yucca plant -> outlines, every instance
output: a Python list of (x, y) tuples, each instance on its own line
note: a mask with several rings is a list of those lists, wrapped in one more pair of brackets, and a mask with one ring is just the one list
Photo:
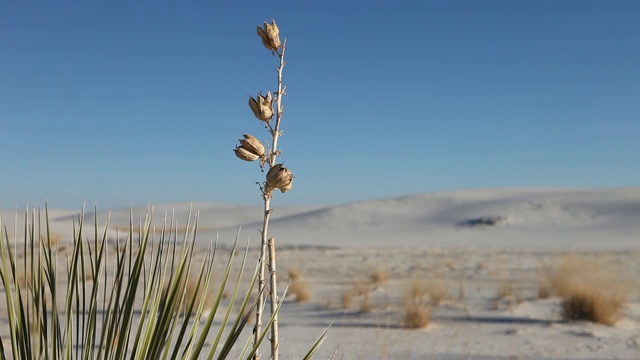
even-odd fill
[[(241, 335), (255, 303), (249, 301), (258, 275), (257, 267), (244, 294), (239, 290), (247, 256), (246, 250), (235, 283), (229, 279), (238, 242), (237, 237), (232, 249), (209, 309), (204, 309), (204, 297), (208, 296), (217, 249), (215, 242), (208, 244), (202, 263), (196, 267), (194, 255), (197, 219), (188, 221), (187, 231), (179, 236), (174, 223), (163, 222), (158, 240), (154, 237), (149, 213), (137, 233), (132, 230), (121, 240), (108, 239), (106, 224), (103, 232), (99, 232), (98, 220), (95, 216), (95, 231), (88, 235), (83, 232), (84, 214), (80, 214), (74, 224), (74, 236), (70, 252), (53, 243), (46, 209), (43, 220), (39, 211), (25, 211), (24, 240), (10, 239), (5, 225), (0, 233), (0, 273), (8, 315), (11, 349), (4, 349), (5, 339), (0, 339), (0, 359), (177, 359), (225, 359), (235, 347), (246, 360), (253, 357), (267, 332), (262, 332), (252, 345), (252, 336), (241, 342)], [(187, 297), (186, 284), (190, 276), (195, 278), (196, 296)], [(221, 302), (226, 287), (231, 287), (229, 302), (225, 309)], [(110, 242), (116, 242), (114, 255), (107, 249)], [(231, 317), (233, 307), (239, 315)], [(218, 316), (217, 325), (213, 327), (213, 319)], [(132, 218), (130, 229), (134, 228)]]

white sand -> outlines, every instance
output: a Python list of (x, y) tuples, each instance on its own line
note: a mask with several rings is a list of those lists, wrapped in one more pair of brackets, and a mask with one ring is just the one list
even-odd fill
[[(640, 359), (640, 256), (640, 187), (603, 189), (496, 189), (447, 192), (377, 200), (326, 207), (278, 207), (278, 193), (273, 203), (275, 208), (269, 234), (278, 240), (281, 275), (289, 268), (297, 268), (313, 293), (313, 301), (303, 304), (287, 301), (281, 314), (282, 355), (286, 358), (298, 358), (327, 325), (333, 323), (330, 336), (316, 358), (325, 359), (336, 346), (345, 359), (624, 359)], [(539, 269), (563, 258), (567, 252), (579, 252), (595, 260), (604, 260), (634, 284), (623, 318), (613, 326), (584, 323), (565, 323), (559, 317), (559, 298), (536, 299)], [(155, 205), (154, 223), (160, 225), (164, 211), (175, 212), (179, 227), (184, 225), (190, 207), (199, 211), (199, 241), (206, 242), (219, 234), (222, 243), (231, 243), (239, 226), (243, 227), (241, 239), (251, 238), (252, 247), (258, 244), (263, 207), (199, 203)], [(447, 286), (451, 299), (433, 309), (433, 323), (421, 331), (402, 328), (401, 302), (410, 280), (416, 278), (440, 278)], [(356, 284), (366, 283), (375, 269), (384, 269), (390, 280), (371, 292), (372, 312), (358, 312), (358, 298), (348, 310), (340, 307), (340, 298)], [(71, 238), (73, 214), (66, 211), (50, 211), (51, 229), (63, 239)], [(136, 219), (143, 217), (148, 207), (111, 210), (110, 228), (128, 228), (130, 210)], [(495, 302), (498, 287), (506, 282), (514, 286), (520, 302)], [(484, 218), (503, 219), (495, 226), (470, 226), (468, 222)], [(13, 234), (13, 211), (1, 211), (3, 221)], [(94, 213), (85, 214), (85, 231), (91, 231)], [(100, 229), (105, 222), (108, 211), (98, 214)], [(23, 225), (18, 220), (18, 235)], [(110, 230), (109, 237), (115, 237), (115, 231)]]

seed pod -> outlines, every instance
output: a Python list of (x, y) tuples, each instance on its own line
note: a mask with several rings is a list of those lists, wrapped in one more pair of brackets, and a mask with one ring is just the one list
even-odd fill
[(249, 105), (255, 117), (262, 121), (270, 121), (274, 114), (273, 107), (273, 100), (272, 96), (269, 91), (266, 96), (261, 95), (263, 94), (258, 94), (257, 100), (250, 96)]
[(281, 43), (279, 36), (279, 30), (275, 21), (272, 18), (272, 23), (268, 24), (265, 20), (264, 24), (264, 28), (257, 25), (257, 34), (261, 39), (263, 44), (268, 50), (275, 51), (280, 47)]
[(267, 188), (272, 189), (280, 189), (281, 192), (285, 192), (292, 188), (292, 181), (294, 176), (288, 169), (282, 166), (282, 164), (276, 164), (269, 170), (266, 176)]
[(247, 161), (254, 161), (261, 157), (251, 152), (242, 146), (239, 146), (234, 149), (236, 156), (242, 160)]
[(273, 117), (274, 113), (273, 108), (273, 100), (271, 92), (267, 92), (267, 96), (266, 97), (259, 94), (260, 104), (260, 110), (262, 115), (264, 119), (269, 120)]
[(241, 147), (254, 154), (260, 157), (264, 155), (264, 147), (262, 143), (256, 138), (251, 135), (247, 134), (243, 134), (244, 139), (240, 139)]

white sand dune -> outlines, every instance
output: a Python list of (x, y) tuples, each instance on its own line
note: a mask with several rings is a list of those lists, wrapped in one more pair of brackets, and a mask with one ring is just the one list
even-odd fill
[[(496, 189), (447, 192), (374, 200), (315, 209), (275, 208), (270, 235), (277, 237), (279, 244), (300, 245), (349, 246), (483, 246), (540, 248), (626, 248), (640, 246), (640, 187), (609, 189)], [(225, 231), (235, 230), (242, 224), (246, 234), (253, 232), (257, 237), (261, 222), (259, 217), (256, 222), (229, 221)], [(504, 223), (494, 226), (467, 226), (466, 222), (484, 217), (500, 217), (505, 219)], [(210, 213), (213, 217), (222, 215)]]
[[(640, 187), (574, 190), (568, 189), (500, 189), (447, 192), (376, 200), (331, 207), (301, 214), (280, 218), (273, 223), (273, 231), (282, 243), (317, 244), (336, 246), (420, 246), (427, 245), (450, 246), (471, 246), (581, 248), (616, 248), (637, 247), (640, 243)], [(483, 217), (501, 217), (505, 219), (505, 223), (495, 226), (465, 226), (466, 222)]]
[[(299, 206), (279, 207), (275, 201), (270, 234), (282, 245), (339, 246), (482, 246), (532, 248), (571, 248), (606, 249), (636, 248), (640, 243), (640, 187), (589, 189), (490, 189), (443, 192), (374, 200), (326, 207), (312, 206)], [(169, 220), (174, 216), (178, 228), (186, 224), (190, 212), (199, 214), (199, 239), (205, 241), (220, 235), (221, 240), (230, 242), (241, 225), (243, 229), (241, 237), (259, 238), (262, 216), (262, 205), (248, 206), (203, 203), (175, 203), (98, 212), (98, 222), (101, 229), (109, 216), (110, 230), (128, 228), (131, 214), (136, 225), (142, 220), (149, 209), (153, 210), (154, 225), (159, 226), (166, 216)], [(74, 215), (67, 211), (50, 211), (52, 230), (64, 237), (71, 237)], [(466, 222), (483, 217), (500, 217), (505, 221), (495, 226), (468, 226)], [(3, 220), (11, 233), (13, 229), (13, 212), (2, 211)], [(95, 213), (87, 210), (84, 219), (88, 231), (93, 227)], [(18, 219), (18, 229), (22, 228), (22, 219)]]

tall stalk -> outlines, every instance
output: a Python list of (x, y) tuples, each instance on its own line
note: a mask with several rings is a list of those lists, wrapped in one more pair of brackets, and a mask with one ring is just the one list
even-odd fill
[[(284, 57), (286, 46), (286, 39), (281, 43), (279, 36), (279, 29), (273, 19), (271, 24), (265, 22), (263, 27), (257, 26), (257, 32), (262, 40), (264, 46), (279, 58), (279, 66), (277, 70), (277, 91), (263, 95), (259, 93), (257, 98), (250, 97), (249, 105), (254, 114), (264, 125), (268, 129), (271, 139), (266, 152), (263, 143), (252, 135), (244, 134), (244, 139), (240, 139), (240, 145), (235, 148), (236, 156), (245, 161), (254, 161), (259, 159), (261, 169), (267, 164), (269, 168), (264, 183), (258, 183), (261, 191), (264, 204), (263, 224), (261, 232), (261, 244), (258, 280), (258, 296), (256, 310), (256, 324), (254, 332), (254, 343), (258, 342), (262, 329), (262, 318), (265, 306), (265, 298), (269, 293), (271, 305), (271, 359), (278, 360), (278, 332), (277, 309), (278, 299), (276, 288), (275, 240), (269, 239), (268, 234), (269, 223), (272, 210), (271, 206), (272, 192), (277, 189), (283, 193), (292, 188), (293, 174), (281, 164), (277, 164), (277, 158), (281, 153), (278, 149), (278, 141), (282, 133), (280, 128), (283, 111), (282, 101), (286, 88), (283, 84)], [(268, 250), (270, 254), (268, 258), (270, 274), (268, 283), (265, 274)], [(259, 360), (259, 352), (255, 353), (254, 360)], [(271, 123), (275, 115), (275, 125)]]

